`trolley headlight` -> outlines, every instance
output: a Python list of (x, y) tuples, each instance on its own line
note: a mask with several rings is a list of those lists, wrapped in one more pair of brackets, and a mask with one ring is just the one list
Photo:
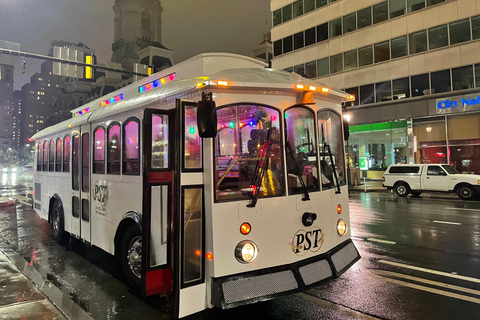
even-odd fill
[(243, 241), (239, 243), (236, 247), (235, 252), (235, 256), (237, 260), (243, 263), (249, 263), (253, 261), (256, 257), (258, 252), (258, 248), (256, 244), (252, 241)]
[(346, 221), (342, 219), (339, 219), (337, 222), (337, 232), (340, 236), (344, 236), (347, 232), (348, 228)]

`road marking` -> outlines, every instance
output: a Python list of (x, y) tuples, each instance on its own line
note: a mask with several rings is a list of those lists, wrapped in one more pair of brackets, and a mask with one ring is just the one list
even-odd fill
[(379, 275), (375, 274), (372, 270), (369, 270), (371, 274), (384, 280), (395, 284), (420, 290), (441, 295), (466, 301), (475, 303), (480, 305), (480, 299), (467, 296), (442, 290), (415, 284), (399, 280), (393, 279)]
[(463, 208), (451, 207), (447, 207), (444, 209), (457, 210), (473, 211), (479, 211), (480, 213), (480, 209), (475, 209)]
[(435, 223), (445, 224), (456, 225), (461, 225), (461, 223), (456, 222), (440, 221), (432, 221)]
[(410, 269), (423, 272), (434, 274), (442, 276), (449, 277), (476, 283), (480, 283), (480, 279), (454, 274), (449, 273), (430, 269), (419, 267), (404, 264), (383, 260), (379, 260), (379, 263), (381, 263), (399, 267)]
[(371, 238), (367, 238), (366, 240), (368, 241), (380, 243), (389, 244), (396, 244), (396, 242), (386, 240)]
[(348, 313), (349, 317), (350, 315), (352, 319), (373, 320), (380, 319), (375, 317), (371, 316), (338, 304), (333, 303), (320, 298), (303, 293), (296, 293), (295, 295), (303, 299), (328, 308), (336, 311)]

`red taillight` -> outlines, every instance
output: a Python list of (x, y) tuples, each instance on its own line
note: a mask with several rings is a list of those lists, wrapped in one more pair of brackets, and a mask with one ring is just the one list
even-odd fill
[(385, 182), (385, 176), (382, 177), (384, 182)]

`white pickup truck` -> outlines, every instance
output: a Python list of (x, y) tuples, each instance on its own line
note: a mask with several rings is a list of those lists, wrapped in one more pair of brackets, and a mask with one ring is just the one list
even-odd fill
[(480, 195), (480, 175), (470, 174), (461, 174), (450, 165), (440, 164), (401, 164), (399, 165), (390, 165), (385, 172), (383, 176), (383, 186), (389, 190), (393, 190), (399, 197), (406, 197), (410, 192), (413, 196), (417, 196), (426, 191), (455, 192), (461, 200), (467, 200), (477, 199)]

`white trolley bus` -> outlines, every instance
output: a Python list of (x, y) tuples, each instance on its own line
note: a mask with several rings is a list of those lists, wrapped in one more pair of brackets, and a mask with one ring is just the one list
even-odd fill
[(51, 222), (55, 240), (59, 242), (72, 236), (120, 258), (128, 283), (146, 295), (170, 292), (176, 299), (175, 317), (183, 317), (212, 307), (229, 308), (304, 290), (326, 279), (338, 277), (361, 257), (350, 238), (350, 227), (341, 102), (350, 98), (347, 94), (294, 74), (267, 68), (263, 62), (234, 54), (213, 53), (202, 54), (125, 87), (72, 111), (73, 118), (35, 133), (36, 147), (33, 207), (40, 217)]

